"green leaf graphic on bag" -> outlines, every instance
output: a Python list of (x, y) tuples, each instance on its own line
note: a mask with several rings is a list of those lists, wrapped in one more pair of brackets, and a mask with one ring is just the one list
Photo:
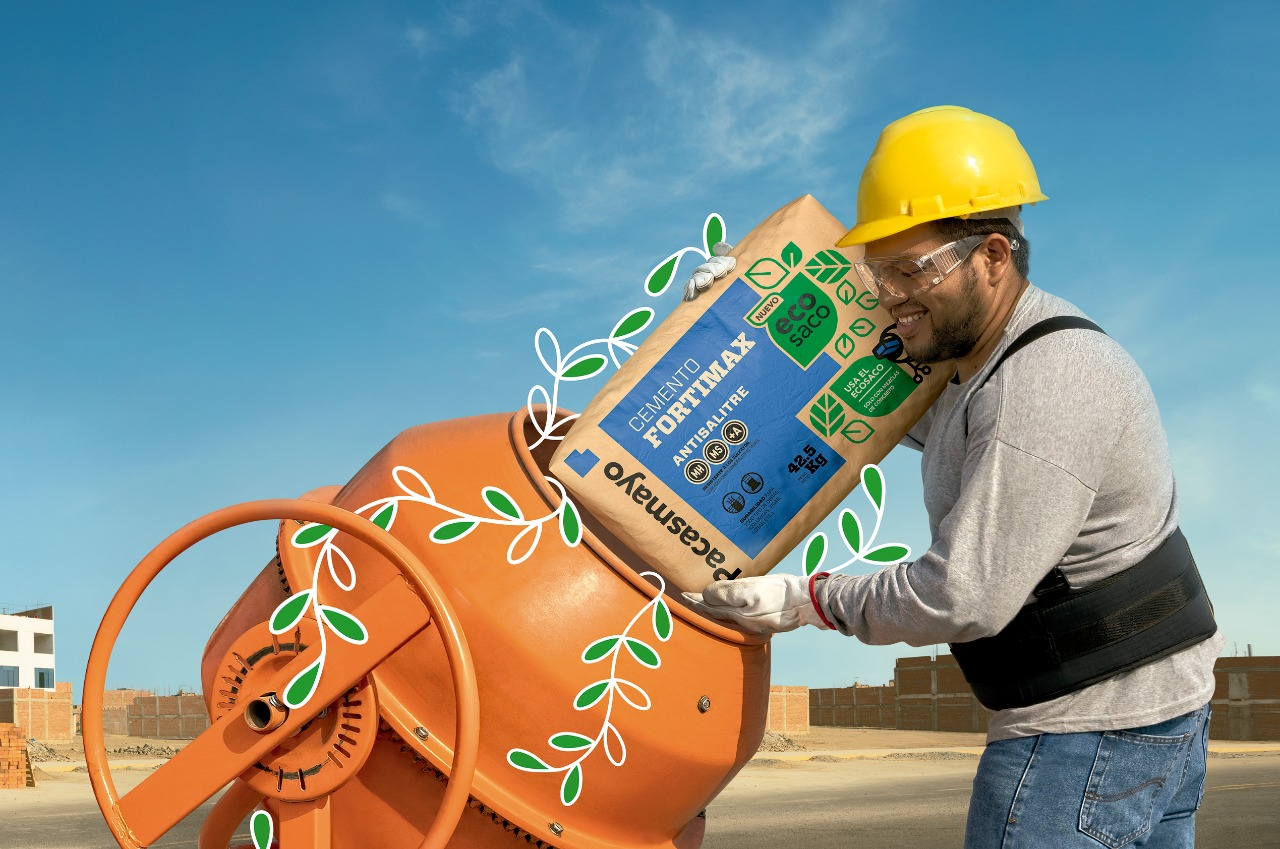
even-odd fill
[(856, 444), (863, 443), (875, 433), (875, 429), (868, 423), (860, 419), (852, 419), (841, 431), (841, 435), (849, 441)]
[(817, 282), (828, 285), (833, 285), (841, 281), (849, 272), (852, 266), (849, 260), (837, 251), (831, 250), (825, 250), (818, 253), (806, 263), (805, 269)]
[(846, 359), (854, 353), (855, 345), (853, 338), (847, 334), (843, 334), (836, 340), (835, 349), (838, 355)]
[(797, 272), (781, 293), (782, 300), (768, 315), (768, 333), (777, 347), (803, 368), (807, 368), (824, 350), (838, 330), (839, 317), (829, 295), (803, 273)]
[(869, 291), (864, 291), (855, 298), (857, 304), (862, 308), (869, 311), (875, 309), (878, 305), (878, 299)]
[(850, 304), (857, 296), (857, 291), (855, 287), (847, 281), (843, 281), (838, 285), (836, 295), (842, 303), (846, 305)]
[(848, 404), (853, 412), (870, 417), (879, 417), (893, 412), (918, 387), (906, 371), (890, 361), (877, 359), (873, 356), (865, 356), (855, 361), (840, 374), (832, 385), (831, 391)]
[(830, 436), (837, 432), (845, 419), (845, 415), (843, 406), (836, 397), (829, 393), (825, 393), (810, 407), (810, 422), (821, 435)]
[(869, 335), (876, 329), (876, 325), (868, 319), (864, 317), (858, 319), (850, 325), (848, 329), (853, 333), (860, 337), (865, 337)]
[(772, 289), (779, 285), (786, 278), (790, 271), (777, 260), (773, 258), (763, 258), (756, 261), (744, 275), (748, 282), (762, 289)]
[(790, 242), (783, 249), (781, 253), (781, 257), (786, 266), (790, 268), (794, 268), (799, 265), (803, 257), (803, 252), (794, 242)]

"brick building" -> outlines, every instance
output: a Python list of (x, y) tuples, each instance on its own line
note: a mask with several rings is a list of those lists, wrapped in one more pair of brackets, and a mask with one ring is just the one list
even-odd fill
[(0, 688), (0, 724), (15, 724), (26, 729), (28, 736), (42, 742), (57, 744), (68, 744), (72, 742), (75, 732), (73, 721), (72, 696), (72, 686), (70, 682), (61, 682), (51, 689), (35, 688)]

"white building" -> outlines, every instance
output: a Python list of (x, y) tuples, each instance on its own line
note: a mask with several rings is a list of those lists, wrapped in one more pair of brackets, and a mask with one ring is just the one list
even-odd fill
[(51, 690), (55, 688), (54, 631), (53, 606), (11, 612), (6, 608), (0, 606), (0, 688), (42, 688)]

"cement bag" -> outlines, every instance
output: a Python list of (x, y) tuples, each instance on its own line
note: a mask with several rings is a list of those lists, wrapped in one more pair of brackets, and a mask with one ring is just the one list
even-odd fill
[(857, 280), (850, 264), (861, 256), (861, 248), (831, 248), (848, 230), (808, 194), (775, 212), (736, 245), (737, 268), (692, 302), (682, 302), (608, 382), (581, 415), (553, 457), (550, 469), (582, 506), (681, 590), (700, 591), (713, 580), (765, 574), (809, 533), (857, 486), (863, 465), (881, 460), (940, 393), (953, 370), (929, 368), (906, 359), (889, 315)]

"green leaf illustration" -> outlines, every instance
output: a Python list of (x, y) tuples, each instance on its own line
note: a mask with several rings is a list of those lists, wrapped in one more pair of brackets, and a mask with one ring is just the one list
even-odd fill
[(338, 636), (346, 641), (357, 645), (361, 645), (367, 642), (368, 636), (365, 626), (353, 615), (340, 609), (325, 605), (320, 605), (320, 612), (324, 619)]
[(256, 849), (271, 849), (271, 845), (274, 839), (274, 824), (271, 816), (265, 810), (258, 810), (253, 812), (250, 823), (250, 830), (253, 844)]
[(509, 751), (507, 755), (507, 760), (510, 765), (523, 771), (546, 771), (550, 769), (549, 765), (536, 755), (524, 749), (515, 748)]
[(833, 285), (841, 281), (849, 272), (852, 266), (851, 262), (836, 250), (824, 250), (817, 254), (806, 263), (805, 268), (809, 275), (822, 284)]
[(301, 528), (293, 535), (292, 543), (296, 548), (304, 548), (313, 546), (324, 540), (334, 529), (330, 526), (319, 524), (308, 524)]
[(856, 303), (865, 310), (874, 310), (878, 305), (878, 299), (869, 291), (864, 291), (856, 297)]
[(576, 751), (591, 747), (595, 741), (590, 738), (573, 732), (561, 732), (550, 738), (549, 743), (552, 747), (562, 751)]
[(606, 679), (594, 683), (584, 688), (576, 696), (574, 702), (575, 709), (580, 710), (588, 709), (600, 701), (611, 687), (611, 680)]
[(724, 241), (726, 232), (724, 219), (717, 213), (711, 213), (704, 223), (704, 244), (706, 253), (711, 256), (715, 244)]
[(672, 254), (656, 266), (649, 274), (645, 282), (645, 290), (652, 296), (657, 296), (664, 293), (670, 284), (679, 261), (684, 252), (683, 249)]
[(602, 659), (610, 654), (619, 641), (619, 637), (615, 636), (600, 639), (590, 644), (583, 652), (582, 659), (584, 663), (593, 663)]
[(589, 378), (601, 372), (608, 365), (608, 359), (602, 354), (591, 354), (583, 357), (565, 367), (560, 376), (562, 379), (571, 381)]
[(790, 242), (783, 249), (781, 253), (781, 257), (786, 266), (790, 268), (796, 267), (801, 261), (803, 257), (803, 252), (794, 242)]
[(574, 804), (580, 795), (582, 787), (582, 770), (580, 764), (575, 764), (567, 773), (562, 781), (561, 796), (563, 804), (567, 806)]
[(432, 541), (438, 543), (448, 543), (456, 541), (464, 537), (474, 530), (478, 523), (470, 519), (454, 519), (443, 522), (432, 529), (429, 536)]
[(804, 552), (803, 561), (804, 575), (809, 576), (815, 573), (820, 567), (825, 558), (827, 546), (827, 539), (825, 533), (817, 532), (807, 541)]
[(566, 497), (563, 503), (559, 524), (561, 536), (569, 547), (577, 546), (581, 540), (582, 532), (581, 523), (576, 509), (570, 500)]
[(395, 515), (397, 502), (390, 501), (374, 515), (371, 520), (373, 523), (384, 530), (389, 530)]
[(869, 335), (876, 329), (876, 325), (867, 318), (863, 317), (858, 319), (850, 325), (848, 329), (853, 333), (860, 337), (865, 337)]
[(491, 486), (485, 486), (482, 491), (483, 498), (490, 508), (500, 515), (515, 519), (523, 519), (523, 515), (518, 506), (506, 492), (499, 488)]
[(862, 531), (860, 520), (851, 510), (846, 509), (841, 512), (840, 523), (841, 533), (848, 548), (855, 554), (859, 553), (862, 542)]
[(634, 638), (627, 638), (625, 642), (627, 648), (630, 654), (639, 662), (645, 666), (651, 668), (658, 668), (660, 665), (660, 658), (654, 649), (644, 642)]
[(844, 407), (831, 393), (825, 393), (810, 407), (810, 421), (822, 436), (831, 436), (837, 432), (845, 419)]
[(862, 483), (865, 491), (878, 511), (883, 509), (884, 487), (883, 475), (876, 464), (868, 464), (862, 468)]
[(790, 271), (776, 259), (767, 257), (756, 261), (744, 275), (749, 282), (761, 289), (771, 289), (777, 287), (789, 275)]
[(653, 629), (658, 639), (665, 642), (670, 638), (673, 628), (672, 616), (668, 606), (664, 599), (659, 598), (653, 609), (652, 620)]
[(842, 333), (840, 337), (836, 340), (835, 349), (838, 355), (846, 359), (851, 356), (855, 349), (855, 344), (853, 338), (846, 333)]
[(879, 563), (895, 563), (903, 561), (909, 557), (910, 551), (906, 546), (895, 544), (890, 544), (877, 547), (862, 555), (863, 560)]
[(611, 339), (618, 340), (625, 339), (642, 331), (651, 323), (655, 314), (652, 309), (642, 307), (627, 313), (614, 327), (609, 334)]
[(293, 595), (277, 606), (270, 619), (269, 630), (274, 634), (281, 634), (292, 630), (302, 619), (311, 600), (311, 589), (304, 589)]
[(323, 657), (322, 655), (294, 677), (286, 686), (283, 700), (287, 707), (294, 709), (301, 707), (309, 701), (318, 685), (323, 664)]
[(870, 424), (860, 419), (852, 419), (841, 431), (841, 435), (852, 443), (859, 444), (866, 441), (870, 436), (874, 434), (875, 430)]
[(847, 305), (851, 303), (857, 295), (857, 290), (851, 283), (846, 280), (841, 282), (837, 288), (836, 295), (841, 302)]

